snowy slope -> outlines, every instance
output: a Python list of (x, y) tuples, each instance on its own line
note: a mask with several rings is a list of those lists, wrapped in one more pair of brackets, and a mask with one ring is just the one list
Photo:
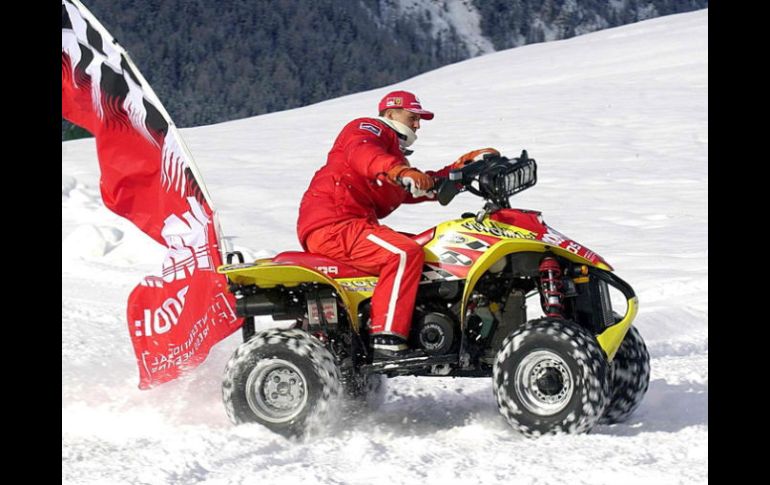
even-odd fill
[[(321, 483), (370, 484), (446, 483), (631, 484), (705, 483), (708, 479), (708, 186), (708, 10), (649, 20), (574, 38), (494, 53), (439, 69), (387, 88), (357, 94), (298, 109), (182, 131), (221, 215), (223, 229), (237, 247), (254, 256), (299, 248), (294, 231), (298, 202), (312, 175), (321, 164), (338, 130), (353, 117), (373, 114), (379, 98), (393, 87), (414, 90), (437, 116), (421, 128), (411, 163), (426, 169), (437, 169), (471, 148), (494, 146), (513, 157), (524, 147), (539, 163), (539, 185), (513, 198), (513, 206), (541, 210), (548, 224), (601, 254), (638, 293), (641, 307), (636, 321), (652, 355), (652, 380), (646, 399), (628, 424), (596, 427), (592, 434), (527, 440), (511, 431), (497, 411), (488, 379), (391, 378), (388, 399), (378, 414), (351, 418), (327, 436), (296, 444), (257, 426), (231, 426), (221, 405), (220, 382), (225, 363), (239, 342), (238, 333), (216, 346), (208, 360), (189, 376), (147, 392), (137, 390), (138, 376), (124, 318), (126, 297), (141, 277), (159, 268), (164, 251), (125, 221), (107, 211), (100, 202), (93, 139), (62, 143), (62, 466), (63, 484), (220, 484)], [(478, 199), (465, 193), (447, 207), (426, 204), (402, 207), (385, 222), (401, 230), (416, 232), (479, 207)]]

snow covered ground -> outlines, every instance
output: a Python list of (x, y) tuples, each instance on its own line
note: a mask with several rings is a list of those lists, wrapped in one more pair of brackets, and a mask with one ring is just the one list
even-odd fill
[[(352, 418), (328, 434), (308, 442), (289, 441), (258, 425), (233, 427), (227, 419), (221, 402), (220, 383), (225, 363), (240, 340), (239, 332), (216, 346), (207, 361), (188, 376), (149, 391), (139, 391), (137, 370), (125, 323), (126, 297), (140, 278), (159, 269), (164, 251), (130, 224), (106, 210), (99, 199), (97, 164), (93, 139), (62, 143), (62, 482), (69, 484), (394, 484), (431, 483), (643, 484), (704, 483), (708, 481), (708, 117), (708, 10), (653, 19), (570, 39), (499, 52), (445, 67), (392, 86), (279, 113), (182, 131), (220, 213), (223, 229), (235, 245), (252, 257), (299, 248), (294, 232), (299, 199), (341, 126), (354, 117), (373, 114), (380, 97), (393, 88), (413, 89), (437, 118), (423, 123), (411, 162), (424, 169), (437, 169), (470, 149), (491, 145), (514, 157), (524, 147), (539, 164), (539, 185), (513, 198), (513, 206), (541, 210), (548, 224), (601, 254), (638, 293), (641, 307), (636, 322), (652, 355), (652, 379), (646, 398), (629, 423), (597, 427), (591, 434), (527, 440), (512, 431), (496, 409), (490, 380), (465, 378), (391, 378), (389, 398), (378, 413)], [(416, 232), (479, 207), (479, 200), (465, 193), (446, 208), (433, 203), (402, 207), (385, 222), (401, 230)], [(153, 72), (143, 73), (152, 84)]]

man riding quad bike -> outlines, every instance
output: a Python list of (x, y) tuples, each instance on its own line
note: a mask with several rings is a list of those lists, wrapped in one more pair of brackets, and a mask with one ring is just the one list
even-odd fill
[[(537, 211), (510, 208), (509, 197), (536, 184), (536, 163), (524, 150), (518, 159), (491, 154), (452, 172), (438, 183), (437, 197), (444, 206), (458, 193), (467, 191), (485, 200), (482, 210), (442, 223), (412, 237), (424, 250), (424, 264), (413, 315), (408, 345), (418, 351), (406, 357), (373, 360), (369, 324), (370, 301), (378, 278), (323, 256), (301, 252), (283, 252), (274, 257), (245, 263), (240, 253), (231, 253), (219, 272), (226, 275), (237, 300), (237, 315), (247, 317), (243, 327), (243, 341), (226, 366), (222, 395), (228, 415), (234, 423), (256, 422), (284, 435), (301, 435), (311, 426), (337, 414), (343, 396), (374, 405), (385, 378), (404, 375), (427, 376), (493, 377), (493, 392), (501, 413), (514, 428), (527, 436), (555, 433), (581, 433), (590, 431), (595, 424), (622, 422), (637, 408), (649, 385), (649, 352), (633, 323), (639, 303), (632, 288), (597, 254), (548, 226)], [(276, 320), (294, 320), (291, 328), (256, 331), (253, 317), (266, 315)], [(544, 317), (527, 320), (527, 299), (538, 296)], [(610, 289), (623, 296), (612, 302)]]

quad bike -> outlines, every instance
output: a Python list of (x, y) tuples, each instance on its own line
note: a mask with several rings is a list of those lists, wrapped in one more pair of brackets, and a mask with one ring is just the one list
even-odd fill
[[(584, 433), (599, 423), (622, 422), (637, 408), (649, 385), (649, 354), (640, 333), (631, 325), (639, 304), (632, 288), (597, 254), (546, 225), (539, 212), (510, 208), (509, 197), (536, 184), (536, 162), (523, 151), (520, 157), (488, 156), (453, 172), (438, 184), (437, 198), (445, 206), (457, 193), (467, 191), (486, 201), (478, 214), (468, 213), (411, 237), (424, 248), (425, 262), (416, 300), (410, 343), (421, 355), (373, 361), (368, 328), (370, 300), (378, 278), (320, 255), (288, 251), (271, 258), (245, 263), (240, 252), (229, 253), (219, 272), (226, 275), (237, 300), (237, 313), (244, 318), (243, 342), (226, 365), (222, 394), (228, 415), (234, 423), (256, 422), (286, 436), (301, 435), (320, 422), (340, 414), (341, 400), (375, 408), (381, 401), (387, 376), (433, 376), (491, 377), (499, 410), (512, 427), (527, 436), (555, 433)], [(296, 322), (289, 328), (256, 331), (253, 317), (265, 315)], [(527, 298), (538, 296), (544, 317), (527, 320)], [(610, 291), (623, 296), (615, 298), (623, 314), (615, 313)]]

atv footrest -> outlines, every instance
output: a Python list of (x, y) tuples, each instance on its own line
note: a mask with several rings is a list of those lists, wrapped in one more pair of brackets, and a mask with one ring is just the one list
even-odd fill
[(426, 368), (433, 365), (448, 364), (458, 364), (458, 354), (450, 354), (437, 356), (425, 355), (413, 357), (396, 358), (389, 360), (376, 361), (371, 364), (368, 364), (361, 367), (362, 373), (400, 373), (403, 371), (421, 368)]

